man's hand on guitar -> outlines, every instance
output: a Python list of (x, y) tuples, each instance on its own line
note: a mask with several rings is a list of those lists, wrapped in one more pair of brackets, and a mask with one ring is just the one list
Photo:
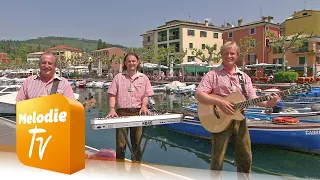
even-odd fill
[(279, 95), (275, 93), (271, 93), (269, 96), (269, 101), (268, 99), (267, 106), (270, 107), (274, 107), (280, 100), (281, 99)]
[(233, 115), (235, 113), (234, 106), (233, 104), (229, 102), (224, 100), (220, 100), (219, 103), (220, 101), (219, 105), (218, 105), (221, 110), (227, 115)]

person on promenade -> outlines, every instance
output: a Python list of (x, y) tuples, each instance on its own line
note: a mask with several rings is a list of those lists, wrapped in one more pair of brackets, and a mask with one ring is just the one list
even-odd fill
[[(147, 115), (151, 115), (151, 112), (147, 109), (148, 102), (148, 98), (154, 94), (151, 84), (148, 78), (145, 74), (139, 72), (138, 69), (140, 66), (140, 61), (138, 56), (134, 53), (128, 53), (124, 58), (124, 64), (123, 66), (124, 72), (117, 74), (114, 78), (108, 90), (109, 98), (109, 106), (110, 110), (106, 118), (118, 117), (119, 116), (136, 116), (142, 114)], [(138, 143), (142, 135), (142, 127), (131, 127), (130, 130), (131, 145), (133, 149), (135, 156), (135, 161), (141, 161), (142, 155), (142, 151), (141, 144)], [(125, 137), (119, 128), (116, 131), (116, 158), (120, 160), (124, 160), (125, 156), (126, 145), (126, 141)], [(128, 133), (128, 128), (125, 128), (126, 136)], [(134, 152), (137, 150), (139, 152)]]
[[(232, 115), (235, 113), (233, 104), (226, 100), (215, 98), (207, 94), (215, 94), (223, 97), (227, 96), (231, 93), (237, 91), (241, 92), (246, 98), (250, 99), (257, 98), (257, 96), (252, 84), (250, 77), (239, 69), (235, 64), (239, 57), (240, 53), (239, 48), (235, 42), (231, 42), (227, 42), (221, 47), (222, 63), (219, 67), (209, 72), (203, 77), (196, 90), (195, 97), (198, 101), (204, 104), (211, 104), (216, 105), (227, 115)], [(222, 170), (224, 157), (229, 140), (232, 142), (235, 153), (235, 158), (237, 165), (237, 171), (247, 176), (251, 171), (252, 160), (251, 143), (249, 132), (246, 124), (246, 120), (240, 121), (233, 121), (227, 129), (221, 132), (212, 134), (212, 145), (211, 170)], [(269, 101), (262, 102), (256, 105), (264, 107), (273, 107), (280, 101), (280, 97), (276, 94), (270, 94)], [(244, 88), (243, 90), (239, 79), (242, 78), (244, 83)]]
[(18, 93), (16, 98), (16, 102), (17, 102), (51, 94), (58, 93), (56, 94), (61, 94), (68, 98), (75, 99), (74, 93), (71, 86), (68, 81), (68, 80), (62, 77), (58, 77), (55, 72), (57, 62), (54, 56), (50, 53), (45, 53), (41, 55), (39, 63), (40, 72), (39, 75), (33, 75), (28, 77), (23, 83)]

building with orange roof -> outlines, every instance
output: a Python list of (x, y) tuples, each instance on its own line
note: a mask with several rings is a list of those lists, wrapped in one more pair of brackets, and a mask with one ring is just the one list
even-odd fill
[[(270, 49), (265, 36), (266, 31), (273, 31), (277, 35), (279, 35), (280, 29), (280, 25), (273, 22), (273, 16), (265, 16), (260, 19), (262, 20), (247, 23), (243, 23), (243, 19), (239, 19), (237, 25), (235, 26), (228, 23), (226, 27), (223, 32), (223, 41), (235, 41), (239, 45), (240, 40), (251, 36), (254, 41), (251, 45), (254, 47), (259, 43), (260, 45), (254, 52), (250, 52), (245, 58), (245, 65), (250, 65), (258, 63), (267, 63), (268, 57), (268, 53)], [(259, 77), (264, 76), (265, 73), (263, 68), (259, 68), (253, 71), (253, 75)], [(242, 59), (236, 62), (238, 66), (242, 66)]]
[(46, 52), (50, 52), (54, 54), (55, 55), (60, 56), (60, 58), (63, 58), (67, 60), (76, 59), (82, 56), (82, 53), (80, 49), (79, 48), (75, 48), (63, 45), (59, 45), (61, 46), (57, 46), (46, 49)]
[(34, 63), (36, 63), (40, 61), (40, 59), (41, 55), (45, 52), (35, 52), (27, 54), (27, 62)]
[(2, 63), (6, 63), (10, 61), (10, 60), (7, 55), (6, 53), (0, 53), (0, 62)]
[[(106, 48), (92, 51), (91, 54), (94, 61), (95, 66), (98, 67), (98, 61), (99, 59), (103, 60), (100, 62), (102, 62), (108, 58), (110, 58), (114, 55), (115, 56), (110, 65), (106, 64), (105, 64), (100, 67), (102, 67), (101, 71), (111, 72), (111, 73), (116, 74), (120, 71), (120, 65), (119, 58), (123, 59), (126, 53), (123, 49), (116, 47), (112, 47), (110, 48)], [(110, 71), (109, 70), (110, 67)]]

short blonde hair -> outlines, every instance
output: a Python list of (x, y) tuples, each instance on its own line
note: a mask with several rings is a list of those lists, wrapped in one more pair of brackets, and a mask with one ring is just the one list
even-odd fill
[(237, 42), (231, 41), (227, 41), (227, 42), (223, 44), (223, 47), (222, 45), (220, 49), (220, 53), (222, 56), (226, 48), (230, 47), (231, 46), (235, 46), (236, 47), (238, 56), (240, 56), (240, 49), (236, 43)]

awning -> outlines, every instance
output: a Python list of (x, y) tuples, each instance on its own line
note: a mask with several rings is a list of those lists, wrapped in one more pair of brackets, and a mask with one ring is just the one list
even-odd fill
[[(304, 67), (302, 66), (300, 67), (291, 67), (291, 70), (304, 71)], [(308, 67), (308, 70), (313, 68)]]
[(188, 66), (190, 67), (185, 67), (185, 69), (187, 72), (188, 73), (193, 73), (198, 72), (196, 73), (201, 72), (208, 72), (211, 70), (209, 68), (205, 67), (200, 67), (202, 66), (198, 67), (200, 66), (194, 67), (192, 67)]

